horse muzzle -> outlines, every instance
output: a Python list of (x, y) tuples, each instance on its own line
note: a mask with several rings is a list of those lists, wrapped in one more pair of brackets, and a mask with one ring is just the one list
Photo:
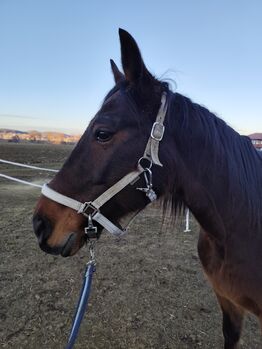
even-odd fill
[(52, 234), (55, 234), (53, 226), (49, 219), (37, 213), (33, 218), (33, 228), (38, 240), (39, 246), (44, 252), (54, 255), (58, 255), (60, 254), (64, 257), (71, 256), (75, 254), (84, 244), (86, 241), (86, 236), (83, 234), (72, 232), (65, 233), (61, 241), (51, 244), (50, 242)]

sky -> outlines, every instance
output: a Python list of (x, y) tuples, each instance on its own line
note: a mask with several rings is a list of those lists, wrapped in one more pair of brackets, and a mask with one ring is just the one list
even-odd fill
[(245, 134), (262, 131), (262, 1), (258, 0), (161, 0), (106, 1), (70, 0), (0, 0), (0, 128), (13, 128), (21, 130), (50, 130), (78, 134), (83, 132), (101, 104), (102, 99), (113, 86), (113, 81), (109, 61), (111, 57), (121, 66), (120, 50), (118, 34), (118, 27), (125, 29), (136, 39), (147, 67), (157, 78), (172, 79), (173, 89), (189, 97), (218, 115), (239, 132)]

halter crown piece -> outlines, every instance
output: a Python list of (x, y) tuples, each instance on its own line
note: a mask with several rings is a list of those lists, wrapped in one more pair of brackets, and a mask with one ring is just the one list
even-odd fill
[[(87, 217), (88, 219), (88, 224), (85, 230), (88, 238), (92, 238), (96, 237), (97, 227), (93, 225), (93, 220), (97, 222), (105, 228), (109, 232), (118, 236), (123, 234), (125, 230), (121, 229), (108, 219), (100, 212), (100, 208), (108, 201), (124, 188), (128, 185), (134, 183), (143, 173), (146, 185), (146, 188), (135, 188), (143, 192), (144, 192), (151, 202), (157, 199), (157, 195), (153, 189), (151, 168), (152, 164), (160, 166), (163, 166), (159, 159), (159, 144), (163, 137), (165, 129), (164, 122), (168, 105), (166, 92), (163, 92), (161, 99), (161, 104), (155, 121), (152, 127), (150, 135), (143, 156), (138, 160), (137, 169), (129, 173), (108, 189), (93, 201), (83, 203), (59, 193), (52, 189), (46, 184), (42, 188), (42, 194), (46, 197), (58, 203), (68, 207)], [(144, 165), (142, 161), (148, 162), (148, 166)]]

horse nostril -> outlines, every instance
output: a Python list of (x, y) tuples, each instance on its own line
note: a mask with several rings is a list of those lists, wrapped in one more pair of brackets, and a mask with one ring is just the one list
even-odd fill
[(48, 239), (51, 234), (52, 230), (52, 226), (50, 221), (45, 217), (42, 217), (38, 214), (36, 214), (33, 218), (33, 225), (34, 231), (38, 239), (39, 243), (40, 244)]

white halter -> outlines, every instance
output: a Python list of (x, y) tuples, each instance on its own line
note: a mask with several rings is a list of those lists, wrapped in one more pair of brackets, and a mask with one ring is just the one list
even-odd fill
[[(68, 207), (88, 217), (88, 227), (84, 228), (87, 235), (93, 234), (94, 238), (97, 232), (97, 228), (93, 226), (92, 219), (101, 225), (109, 232), (115, 235), (121, 235), (126, 231), (119, 228), (113, 223), (100, 213), (100, 209), (104, 204), (129, 184), (134, 184), (143, 172), (146, 183), (146, 188), (135, 188), (144, 192), (151, 202), (157, 199), (157, 197), (152, 187), (152, 175), (151, 168), (152, 164), (163, 166), (159, 159), (159, 143), (163, 137), (165, 128), (164, 125), (164, 121), (167, 109), (166, 93), (164, 92), (161, 97), (161, 105), (157, 115), (156, 120), (152, 127), (150, 136), (145, 149), (143, 157), (139, 159), (137, 169), (129, 173), (108, 189), (92, 202), (85, 202), (83, 203), (59, 193), (52, 189), (46, 184), (42, 187), (42, 194), (46, 197), (58, 203)], [(148, 162), (149, 166), (143, 165), (143, 161)]]

